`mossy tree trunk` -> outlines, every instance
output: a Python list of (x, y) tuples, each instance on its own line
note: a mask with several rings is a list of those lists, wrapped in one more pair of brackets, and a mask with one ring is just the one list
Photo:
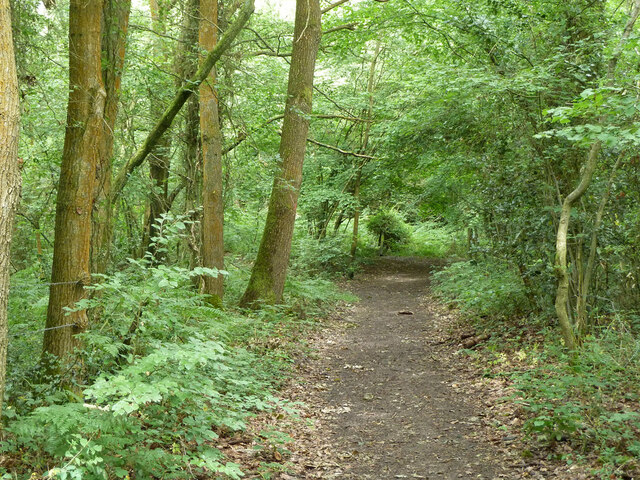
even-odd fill
[(15, 212), (19, 201), (21, 181), (18, 156), (18, 140), (20, 119), (19, 110), (19, 94), (13, 44), (10, 7), (9, 0), (0, 0), (0, 77), (0, 418), (2, 413), (6, 374), (6, 362), (8, 338), (8, 319), (7, 315), (9, 288), (10, 250)]
[(91, 263), (90, 272), (95, 273), (105, 273), (110, 259), (112, 208), (110, 201), (112, 173), (112, 160), (115, 124), (117, 116), (121, 81), (125, 55), (127, 34), (131, 4), (131, 0), (104, 0), (102, 27), (102, 74), (105, 92), (104, 123), (96, 173), (96, 182), (94, 208), (92, 218)]
[(280, 160), (279, 169), (275, 177), (269, 204), (265, 227), (249, 283), (241, 301), (241, 306), (254, 306), (260, 301), (268, 303), (278, 303), (282, 298), (289, 260), (299, 193), (302, 180), (302, 171), (309, 125), (308, 115), (311, 114), (313, 82), (316, 58), (321, 36), (321, 14), (318, 0), (297, 0), (292, 52), (288, 83), (287, 98), (279, 151)]
[[(216, 88), (216, 71), (215, 66), (211, 71), (206, 81), (200, 86), (200, 126), (202, 141), (202, 152), (203, 172), (202, 195), (203, 210), (202, 225), (202, 243), (201, 247), (202, 265), (207, 268), (216, 268), (220, 270), (224, 268), (223, 211), (223, 200), (222, 137), (219, 118), (218, 99)], [(218, 0), (200, 0), (200, 13), (199, 44), (201, 50), (208, 51), (214, 48), (217, 40), (218, 12)], [(207, 295), (211, 303), (218, 306), (222, 304), (223, 290), (223, 278), (220, 274), (217, 278), (204, 275), (203, 282), (203, 293)]]
[(85, 287), (91, 282), (90, 271), (91, 219), (95, 197), (96, 170), (99, 165), (106, 97), (102, 74), (101, 48), (103, 0), (70, 0), (69, 12), (69, 96), (65, 137), (56, 205), (55, 234), (51, 285), (43, 347), (44, 358), (48, 355), (63, 359), (71, 354), (78, 345), (77, 335), (85, 330), (88, 322), (86, 310), (82, 309), (69, 313), (65, 309), (74, 307), (77, 302), (85, 297)]

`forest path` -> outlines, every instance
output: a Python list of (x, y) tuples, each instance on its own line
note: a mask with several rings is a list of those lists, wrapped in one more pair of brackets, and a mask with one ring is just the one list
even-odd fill
[(326, 332), (315, 343), (317, 356), (300, 367), (303, 380), (297, 382), (296, 393), (290, 397), (311, 404), (311, 417), (315, 417), (317, 430), (307, 435), (307, 439), (296, 439), (298, 447), (291, 460), (297, 466), (298, 476), (284, 475), (283, 478), (408, 479), (478, 479), (521, 478), (513, 470), (509, 472), (503, 457), (487, 442), (483, 442), (482, 430), (479, 426), (483, 408), (478, 401), (457, 388), (457, 383), (465, 381), (456, 374), (455, 362), (442, 362), (442, 355), (451, 355), (451, 351), (441, 351), (442, 326), (438, 325), (437, 317), (424, 305), (428, 300), (429, 274), (435, 263), (426, 259), (384, 257), (368, 268), (346, 287), (361, 299), (357, 304), (340, 315), (337, 327)]

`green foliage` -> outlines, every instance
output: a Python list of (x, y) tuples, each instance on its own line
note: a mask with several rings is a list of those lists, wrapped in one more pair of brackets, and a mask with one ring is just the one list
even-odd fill
[(349, 246), (350, 239), (347, 235), (341, 234), (328, 235), (322, 238), (317, 238), (309, 235), (300, 228), (294, 240), (292, 248), (291, 261), (291, 267), (293, 272), (307, 276), (318, 275), (327, 275), (344, 272), (349, 268), (351, 261), (349, 254)]
[(634, 477), (640, 470), (639, 454), (640, 450), (640, 415), (635, 407), (639, 399), (640, 365), (637, 354), (640, 349), (638, 341), (629, 336), (627, 329), (623, 324), (617, 323), (615, 328), (610, 328), (598, 338), (592, 337), (587, 339), (575, 356), (569, 357), (550, 339), (546, 348), (537, 353), (533, 352), (533, 368), (513, 375), (518, 395), (518, 401), (528, 418), (523, 427), (537, 443), (553, 448), (559, 441), (571, 444), (577, 455), (596, 455), (602, 466), (598, 473), (604, 478), (624, 474)]
[(401, 245), (409, 241), (411, 233), (409, 228), (402, 217), (397, 211), (391, 210), (382, 210), (367, 219), (366, 224), (367, 229), (377, 238), (378, 244), (382, 251), (387, 250), (392, 250)]
[(452, 302), (464, 312), (474, 316), (498, 318), (509, 318), (527, 311), (528, 302), (522, 280), (507, 264), (496, 261), (480, 261), (471, 260), (455, 262), (433, 275), (434, 291), (448, 301)]
[(432, 221), (427, 221), (411, 227), (410, 239), (407, 244), (401, 246), (398, 252), (402, 255), (414, 255), (435, 258), (445, 258), (454, 255), (461, 256), (465, 247), (463, 239), (459, 231), (449, 225), (444, 225), (440, 222)]
[[(257, 312), (248, 317), (212, 308), (193, 291), (192, 278), (205, 274), (214, 275), (220, 273), (200, 268), (189, 270), (175, 266), (157, 265), (149, 259), (130, 260), (127, 268), (104, 277), (96, 287), (94, 296), (76, 307), (97, 309), (102, 312), (101, 323), (82, 335), (84, 349), (81, 355), (90, 383), (83, 391), (81, 401), (69, 401), (69, 395), (55, 390), (55, 385), (34, 390), (29, 383), (11, 383), (8, 393), (10, 406), (4, 413), (8, 420), (7, 437), (1, 448), (3, 453), (10, 454), (20, 451), (22, 468), (12, 471), (20, 478), (28, 478), (32, 472), (57, 478), (125, 478), (129, 471), (144, 477), (186, 478), (198, 472), (224, 474), (229, 478), (241, 478), (238, 465), (226, 461), (216, 447), (216, 439), (244, 429), (246, 420), (257, 412), (277, 408), (292, 410), (271, 394), (291, 362), (289, 353), (299, 345), (299, 336), (313, 324), (314, 315), (319, 315), (341, 298), (349, 299), (329, 281), (316, 278), (289, 278), (287, 304)], [(12, 377), (21, 378), (14, 365)]]

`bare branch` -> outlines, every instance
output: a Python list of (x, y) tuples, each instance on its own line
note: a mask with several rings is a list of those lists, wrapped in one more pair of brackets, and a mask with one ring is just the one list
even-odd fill
[(321, 14), (324, 14), (333, 9), (349, 1), (350, 0), (339, 0), (329, 5), (321, 11)]

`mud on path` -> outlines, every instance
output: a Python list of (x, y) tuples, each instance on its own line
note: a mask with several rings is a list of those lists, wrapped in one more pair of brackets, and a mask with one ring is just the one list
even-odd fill
[(428, 292), (429, 274), (434, 264), (426, 259), (386, 257), (381, 259), (346, 286), (361, 299), (358, 303), (341, 314), (336, 327), (316, 341), (317, 356), (300, 367), (302, 376), (290, 390), (289, 397), (310, 404), (308, 415), (315, 419), (315, 429), (296, 439), (297, 445), (290, 460), (296, 473), (283, 474), (282, 478), (407, 479), (490, 479), (520, 477), (483, 436), (479, 426), (483, 408), (475, 399), (455, 388), (460, 379), (456, 374), (455, 364), (441, 362), (442, 333), (435, 317), (424, 304)]

